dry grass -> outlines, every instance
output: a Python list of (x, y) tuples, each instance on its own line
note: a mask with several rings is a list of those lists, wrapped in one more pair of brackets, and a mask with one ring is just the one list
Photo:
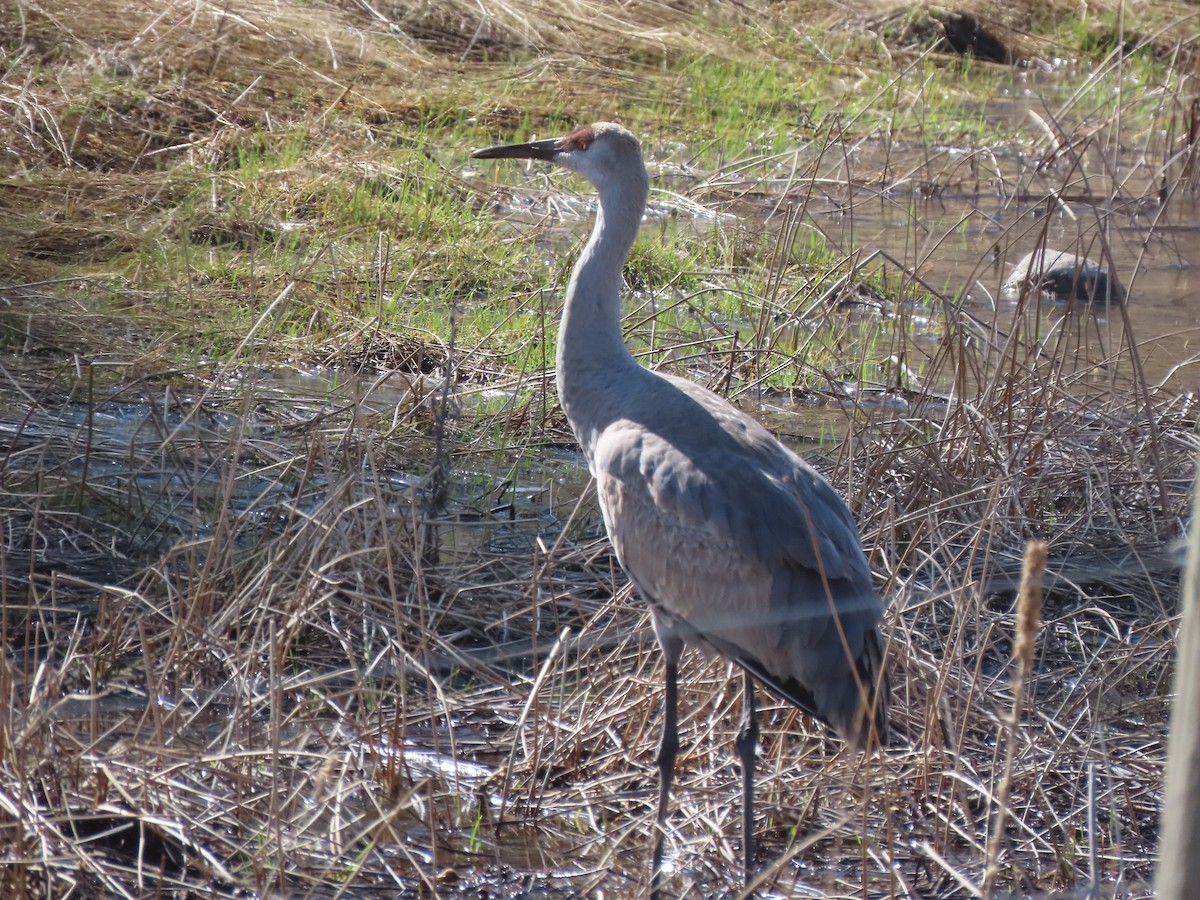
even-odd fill
[[(463, 448), (455, 467), (485, 475), (453, 497), (444, 513), (429, 510), (427, 486), (411, 477), (369, 395), (262, 404), (270, 386), (240, 386), (185, 406), (146, 397), (129, 432), (97, 431), (50, 409), (11, 424), (5, 468), (3, 730), (5, 885), (15, 892), (135, 894), (189, 884), (194, 891), (332, 894), (340, 884), (358, 892), (515, 893), (532, 879), (552, 895), (602, 889), (631, 894), (644, 882), (657, 719), (658, 653), (604, 541), (590, 501), (577, 510), (574, 493), (507, 508), (491, 451)], [(832, 896), (857, 895), (861, 884), (898, 896), (953, 897), (981, 883), (1002, 758), (1011, 753), (1009, 823), (998, 883), (1023, 892), (1073, 886), (1088, 872), (1081, 845), (1096, 840), (1103, 884), (1138, 884), (1148, 878), (1156, 836), (1174, 603), (1172, 574), (1133, 565), (1140, 547), (1163, 548), (1146, 523), (1183, 510), (1191, 473), (1190, 424), (1179, 409), (1159, 409), (1155, 430), (1131, 420), (1104, 454), (1064, 451), (1114, 428), (1097, 407), (1050, 419), (1034, 391), (1014, 403), (1014, 422), (987, 439), (988, 446), (1066, 445), (1038, 453), (1036, 474), (1019, 450), (970, 472), (986, 415), (968, 404), (940, 421), (906, 418), (849, 456), (834, 478), (853, 485), (877, 571), (888, 574), (897, 730), (903, 740), (881, 763), (854, 761), (791, 710), (771, 713), (762, 751), (764, 843), (780, 891), (806, 883)], [(711, 894), (737, 882), (736, 775), (729, 752), (740, 698), (724, 666), (693, 661), (688, 672), (675, 848), (682, 886)], [(1025, 534), (1045, 528), (1030, 508), (1067, 500), (1081, 508), (1052, 536), (1054, 584), (1023, 710), (1004, 749), (1015, 617), (1007, 580)], [(1124, 564), (1100, 543), (1114, 520), (1128, 521)], [(1155, 439), (1166, 504), (1145, 472), (1149, 440)], [(1100, 807), (1088, 808), (1085, 778), (1094, 767)], [(93, 421), (118, 411), (106, 402), (90, 409)]]
[[(719, 33), (693, 34), (689, 4), (575, 2), (380, 4), (22, 4), (2, 25), (24, 56), (9, 59), (0, 86), (8, 179), (1, 201), (25, 250), (4, 258), (10, 314), (0, 364), (0, 633), (0, 885), (9, 896), (511, 896), (638, 895), (647, 884), (661, 664), (643, 613), (613, 557), (543, 373), (515, 372), (480, 349), (465, 357), (450, 335), (386, 334), (352, 276), (309, 277), (327, 248), (299, 247), (293, 280), (248, 288), (260, 299), (225, 357), (179, 369), (131, 284), (102, 315), (88, 305), (106, 290), (107, 263), (134, 244), (178, 182), (162, 157), (231, 154), (275, 114), (338, 130), (322, 113), (345, 103), (384, 126), (418, 120), (453, 92), (463, 63), (516, 52), (551, 74), (589, 65), (606, 74), (619, 54), (705, 49)], [(858, 514), (888, 612), (897, 743), (882, 759), (856, 760), (793, 709), (768, 712), (760, 766), (763, 881), (783, 896), (958, 898), (988, 893), (1079, 895), (1094, 879), (1103, 895), (1147, 896), (1157, 836), (1175, 619), (1176, 550), (1192, 490), (1194, 397), (1153, 385), (1117, 311), (1100, 342), (1086, 310), (1048, 326), (1035, 298), (1023, 297), (984, 322), (953, 298), (922, 291), (920, 312), (939, 330), (935, 346), (913, 315), (914, 273), (849, 257), (819, 273), (791, 267), (784, 252), (762, 266), (755, 345), (677, 348), (692, 372), (745, 397), (815, 320), (842, 320), (846, 298), (876, 297), (880, 270), (900, 279), (879, 395), (889, 402), (857, 404), (829, 471)], [(690, 658), (681, 690), (682, 740), (669, 886), (681, 895), (735, 896), (740, 879), (733, 741), (741, 686), (724, 665)], [(1196, 190), (1180, 116), (1142, 147), (1161, 175), (1138, 188), (1095, 180), (1096, 208), (1132, 220), (1154, 200)], [(1061, 121), (1035, 177), (1003, 190), (1059, 203), (1078, 167), (1107, 174), (1106, 134)], [(1031, 667), (1017, 678), (1015, 595), (1028, 541), (1049, 543), (1045, 604)], [(325, 342), (277, 332), (274, 315), (299, 293), (330, 288)], [(819, 170), (793, 175), (780, 194), (804, 211), (823, 191), (851, 198), (863, 176)], [(46, 166), (80, 215), (46, 216), (53, 203), (13, 187)], [(339, 368), (318, 378), (266, 368), (277, 343)], [(203, 285), (181, 282), (180, 336), (205, 314)], [(713, 176), (696, 175), (695, 199), (745, 200)], [(64, 257), (91, 260), (96, 276), (53, 285)], [(97, 78), (124, 75), (153, 90), (91, 94)], [(543, 114), (498, 102), (481, 113), (507, 125)], [(963, 164), (942, 161), (919, 174), (961, 187)], [(465, 204), (484, 201), (458, 180), (446, 179)], [(381, 260), (365, 281), (401, 278)], [(445, 373), (454, 365), (464, 374), (445, 398)], [(920, 357), (919, 379), (898, 374)], [(345, 133), (322, 144), (333, 159)], [(721, 23), (750, 13), (730, 4)]]

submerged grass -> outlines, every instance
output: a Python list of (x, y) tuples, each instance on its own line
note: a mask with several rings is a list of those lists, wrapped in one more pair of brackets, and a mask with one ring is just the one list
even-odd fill
[[(933, 53), (926, 9), (848, 14), (809, 3), (713, 6), (599, 2), (379, 4), (39, 4), (25, 0), (1, 12), (0, 369), (0, 632), (0, 886), (11, 895), (182, 893), (337, 895), (628, 895), (646, 888), (660, 662), (642, 610), (615, 562), (551, 389), (556, 311), (591, 197), (535, 171), (486, 172), (466, 162), (467, 148), (617, 114), (643, 135), (655, 178), (651, 214), (629, 264), (628, 341), (649, 364), (682, 371), (765, 413), (797, 397), (818, 398), (840, 423), (822, 462), (858, 514), (889, 611), (898, 746), (880, 760), (854, 760), (792, 709), (771, 710), (763, 732), (762, 881), (784, 895), (946, 897), (1073, 892), (1095, 880), (1109, 893), (1146, 897), (1157, 837), (1175, 601), (1175, 551), (1193, 480), (1194, 398), (1148, 377), (1125, 310), (1049, 317), (1032, 295), (979, 314), (994, 262), (1054, 235), (1106, 258), (1170, 236), (1176, 199), (1197, 191), (1194, 38), (1164, 4), (1149, 11), (1131, 53), (1112, 54), (1060, 8), (998, 10), (988, 22), (1018, 35), (1045, 14), (1063, 31), (1023, 35), (1026, 58), (1103, 56), (1078, 90), (1006, 119), (995, 111), (1032, 80), (1027, 73)], [(725, 665), (688, 660), (670, 890), (734, 896), (739, 882), (731, 744), (740, 698)], [(1014, 595), (1027, 541), (1050, 544), (1042, 632), (1014, 690)], [(912, 251), (902, 261), (863, 252), (855, 230), (866, 209), (894, 214)], [(978, 209), (941, 235), (922, 224), (932, 202), (975, 197)], [(925, 265), (951, 249), (976, 259), (969, 277), (929, 284)], [(1134, 146), (1141, 175), (1121, 169)]]

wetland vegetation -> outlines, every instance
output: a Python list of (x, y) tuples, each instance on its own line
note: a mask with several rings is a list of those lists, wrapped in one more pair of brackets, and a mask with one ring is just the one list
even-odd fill
[[(1195, 447), (1195, 300), (1200, 252), (1200, 27), (1190, 5), (1059, 2), (948, 7), (793, 0), (732, 2), (230, 0), (17, 0), (0, 10), (0, 801), (0, 883), (9, 896), (638, 896), (647, 886), (661, 678), (649, 623), (608, 548), (583, 465), (552, 392), (556, 313), (594, 201), (586, 186), (537, 168), (481, 166), (470, 149), (616, 118), (641, 137), (653, 178), (650, 210), (627, 268), (627, 338), (646, 364), (689, 375), (752, 411), (829, 475), (856, 513), (888, 611), (897, 744), (882, 760), (857, 760), (792, 709), (771, 709), (763, 722), (760, 831), (765, 897), (1151, 896), (1176, 624), (1178, 543), (1189, 522)], [(738, 678), (699, 658), (686, 661), (669, 889), (681, 896), (738, 895)], [(1110, 308), (1000, 290), (1016, 260), (1042, 246), (1101, 260), (1130, 298)], [(1049, 541), (1045, 604), (1027, 684), (1014, 685), (1014, 595), (1026, 542)]]

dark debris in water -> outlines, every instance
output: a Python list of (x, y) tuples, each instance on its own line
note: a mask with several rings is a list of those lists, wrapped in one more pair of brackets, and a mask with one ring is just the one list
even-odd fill
[(15, 649), (24, 643), (23, 635), (37, 645), (41, 642), (42, 627), (51, 619), (74, 620), (80, 613), (89, 618), (95, 615), (102, 595), (101, 586), (125, 583), (150, 556), (139, 559), (141, 549), (129, 540), (126, 532), (83, 510), (74, 513), (51, 510), (32, 511), (14, 509), (0, 503), (0, 525), (3, 529), (3, 588), (9, 600), (9, 620), (14, 624), (22, 620), (21, 607), (14, 599), (49, 591), (56, 597), (52, 609), (42, 609), (30, 622), (37, 623), (33, 631), (17, 628), (10, 637), (10, 648)]
[(185, 831), (174, 823), (164, 819), (155, 820), (121, 808), (103, 806), (99, 809), (73, 811), (67, 815), (64, 830), (94, 852), (111, 853), (129, 863), (178, 878), (201, 879), (203, 883), (230, 885), (235, 879), (212, 853), (191, 839)]

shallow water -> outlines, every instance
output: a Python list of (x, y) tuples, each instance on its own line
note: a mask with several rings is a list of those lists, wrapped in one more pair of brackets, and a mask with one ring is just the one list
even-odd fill
[[(961, 301), (965, 309), (985, 321), (1009, 322), (1017, 315), (1016, 300), (1000, 289), (1017, 261), (1041, 244), (1105, 260), (1092, 210), (1059, 211), (1046, 216), (1038, 205), (1013, 211), (996, 195), (944, 196), (904, 204), (882, 196), (855, 202), (852, 211), (812, 215), (813, 223), (831, 243), (848, 254), (881, 251), (906, 266), (932, 288)], [(1195, 358), (1198, 336), (1195, 299), (1200, 289), (1200, 205), (1195, 197), (1181, 196), (1171, 202), (1167, 222), (1119, 221), (1108, 232), (1114, 274), (1129, 293), (1123, 316), (1121, 308), (1098, 305), (1072, 311), (1065, 303), (1045, 302), (1041, 313), (1050, 324), (1070, 315), (1089, 319), (1115, 350), (1126, 326), (1140, 349), (1148, 381), (1178, 390), (1196, 386)]]
[[(1200, 290), (1200, 182), (1182, 157), (1178, 145), (1165, 147), (1166, 124), (1136, 145), (1115, 145), (1109, 131), (1095, 125), (1111, 119), (1111, 94), (1089, 99), (1090, 72), (1064, 67), (1056, 71), (1012, 71), (1006, 88), (979, 105), (978, 114), (1000, 130), (1035, 135), (1032, 153), (1025, 139), (1008, 146), (982, 146), (969, 137), (957, 146), (907, 145), (884, 139), (865, 139), (851, 145), (802, 144), (776, 156), (731, 163), (718, 173), (697, 173), (673, 161), (678, 152), (655, 161), (659, 180), (690, 199), (672, 213), (695, 230), (742, 227), (765, 229), (803, 249), (815, 233), (839, 259), (908, 278), (1002, 329), (1019, 315), (1016, 299), (1000, 290), (1016, 262), (1035, 248), (1063, 250), (1100, 260), (1130, 295), (1125, 307), (1072, 309), (1075, 319), (1086, 320), (1079, 352), (1098, 358), (1115, 357), (1125, 343), (1137, 345), (1148, 383), (1185, 391), (1196, 387), (1196, 297)], [(1038, 312), (1049, 332), (1060, 326), (1068, 307), (1048, 301)], [(1136, 107), (1136, 115), (1167, 119), (1168, 100), (1159, 108)], [(725, 215), (693, 215), (694, 201)], [(1149, 96), (1146, 86), (1129, 83), (1130, 96)], [(648, 219), (661, 218), (664, 210), (652, 205)]]

